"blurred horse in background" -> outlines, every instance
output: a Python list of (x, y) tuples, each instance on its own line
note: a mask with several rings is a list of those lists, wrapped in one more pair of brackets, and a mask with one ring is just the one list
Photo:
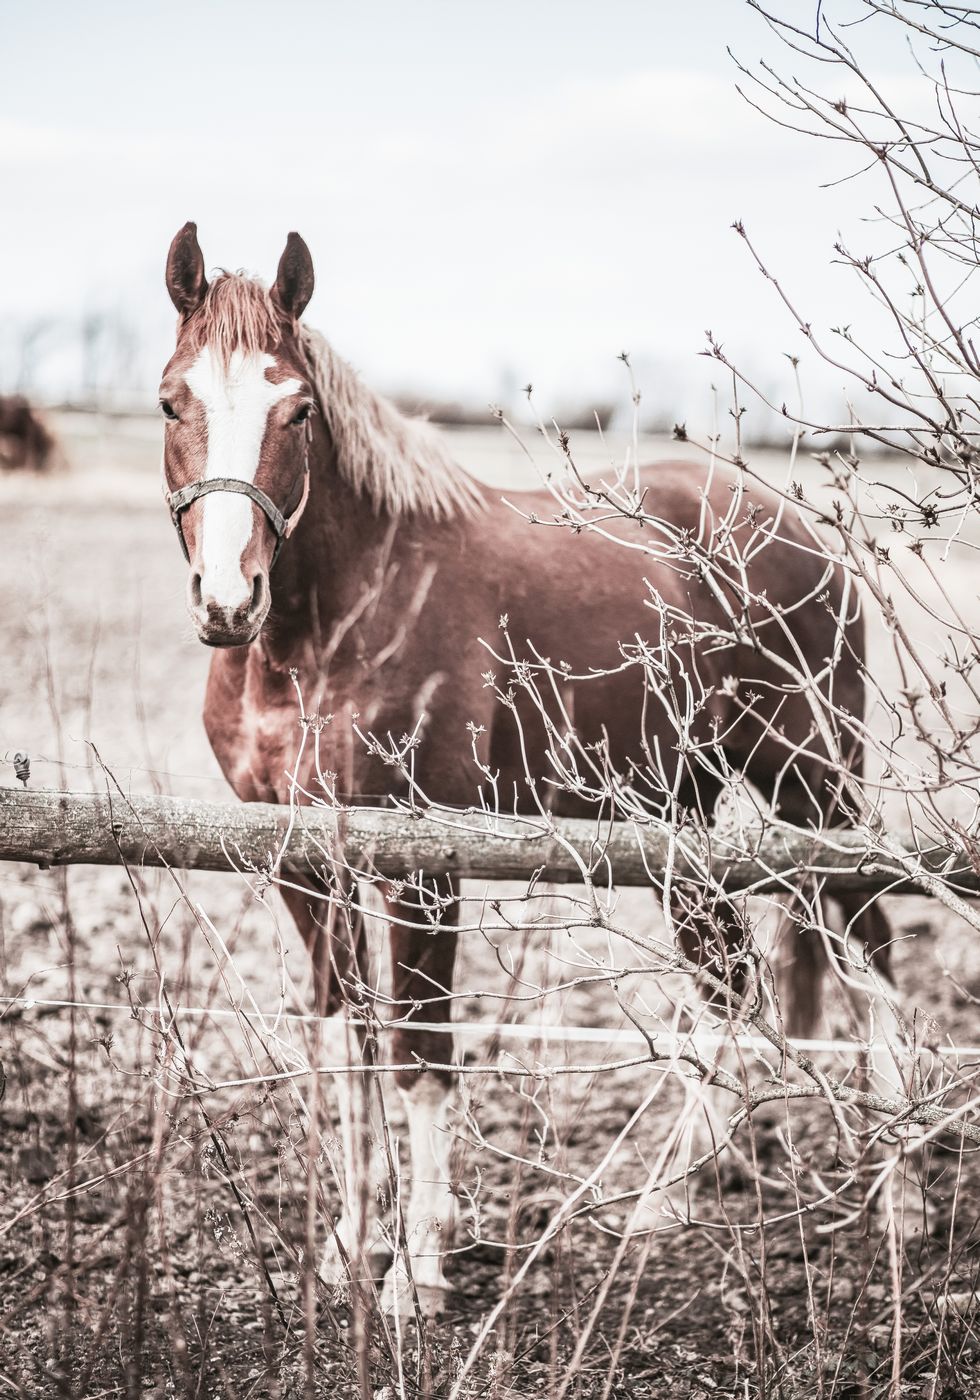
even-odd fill
[(43, 472), (53, 468), (58, 457), (56, 440), (37, 411), (23, 394), (0, 395), (0, 469)]

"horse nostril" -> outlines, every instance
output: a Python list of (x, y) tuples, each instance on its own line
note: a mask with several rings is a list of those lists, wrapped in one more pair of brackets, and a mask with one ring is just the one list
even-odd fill
[(199, 609), (202, 605), (201, 575), (195, 572), (191, 576), (189, 584), (189, 594), (192, 607)]
[(254, 578), (249, 612), (254, 618), (261, 610), (266, 598), (267, 579), (263, 572), (258, 572)]

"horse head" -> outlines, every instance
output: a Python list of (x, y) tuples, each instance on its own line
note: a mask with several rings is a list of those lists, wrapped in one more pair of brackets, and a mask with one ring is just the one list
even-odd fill
[(164, 371), (160, 387), (160, 407), (165, 420), (164, 473), (167, 499), (189, 567), (188, 608), (201, 641), (210, 646), (242, 646), (255, 640), (268, 614), (271, 600), (269, 577), (284, 541), (296, 526), (307, 500), (312, 421), (317, 405), (298, 325), (314, 289), (313, 259), (300, 235), (290, 232), (271, 290), (250, 277), (222, 272), (209, 283), (195, 225), (189, 222), (174, 237), (167, 260), (166, 285), (179, 315), (175, 350)]

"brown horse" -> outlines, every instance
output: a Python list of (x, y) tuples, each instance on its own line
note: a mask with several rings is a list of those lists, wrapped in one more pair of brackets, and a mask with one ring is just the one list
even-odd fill
[[(842, 578), (812, 547), (812, 537), (772, 493), (754, 485), (731, 529), (748, 542), (770, 528), (768, 547), (748, 552), (747, 596), (765, 596), (765, 605), (745, 610), (738, 643), (702, 647), (675, 619), (696, 619), (702, 634), (730, 635), (739, 601), (705, 569), (658, 558), (649, 527), (623, 520), (597, 531), (536, 527), (457, 467), (440, 435), (369, 390), (319, 335), (299, 323), (314, 287), (311, 254), (291, 232), (271, 291), (250, 278), (224, 273), (208, 283), (194, 224), (176, 234), (167, 262), (167, 286), (179, 314), (176, 349), (164, 372), (159, 398), (166, 422), (165, 473), (174, 518), (189, 564), (188, 607), (201, 640), (214, 649), (203, 718), (226, 777), (243, 800), (281, 801), (318, 785), (310, 766), (296, 773), (297, 684), (311, 709), (334, 715), (320, 736), (320, 766), (337, 774), (338, 793), (383, 795), (404, 791), (404, 780), (379, 746), (357, 742), (351, 727), (378, 735), (415, 735), (414, 780), (430, 800), (464, 807), (475, 803), (480, 776), (471, 751), (494, 775), (502, 807), (535, 811), (532, 788), (553, 778), (545, 724), (530, 706), (519, 729), (483, 677), (494, 666), (481, 640), (499, 635), (501, 613), (528, 656), (560, 658), (569, 680), (563, 694), (582, 753), (598, 742), (609, 773), (651, 773), (650, 754), (656, 751), (665, 812), (693, 806), (710, 816), (724, 776), (678, 741), (666, 707), (651, 702), (643, 667), (624, 664), (620, 640), (651, 638), (668, 616), (677, 630), (666, 688), (696, 673), (702, 690), (691, 736), (710, 742), (793, 822), (839, 814), (839, 788), (798, 673), (810, 666), (828, 702), (825, 717), (863, 715), (862, 627), (853, 616), (838, 626), (844, 598)], [(450, 1076), (421, 1068), (396, 1075), (408, 1115), (412, 1179), (405, 1231), (412, 1278), (424, 1308), (436, 1309), (445, 1287), (441, 1248), (454, 1220), (448, 1177)], [(436, 937), (420, 895), (389, 896), (393, 997), (405, 1009), (424, 1004), (426, 1020), (448, 1022), (456, 939), (454, 903), (446, 905)], [(285, 889), (285, 899), (313, 957), (319, 1011), (340, 1024), (363, 933), (358, 920), (338, 916), (329, 886), (311, 876), (308, 889)], [(646, 510), (670, 525), (671, 539), (697, 539), (707, 512), (720, 521), (731, 509), (734, 474), (674, 461), (645, 470)], [(447, 1062), (446, 1036), (413, 1028), (408, 1014), (392, 1040), (395, 1063)], [(336, 1280), (361, 1244), (356, 1216), (346, 1206), (327, 1248), (323, 1277)], [(844, 911), (884, 958), (885, 926), (854, 904)], [(554, 786), (558, 813), (596, 812), (594, 797)], [(385, 1283), (385, 1305), (403, 1306), (406, 1270), (396, 1264)], [(554, 517), (550, 496), (523, 496), (526, 513)], [(681, 935), (693, 949), (701, 934), (695, 914), (682, 921)], [(860, 745), (844, 737), (845, 764), (859, 771)], [(355, 1201), (356, 1153), (348, 1158), (348, 1201)]]

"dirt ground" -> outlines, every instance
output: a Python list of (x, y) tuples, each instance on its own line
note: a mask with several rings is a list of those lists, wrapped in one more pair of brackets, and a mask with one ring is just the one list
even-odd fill
[[(522, 1004), (521, 986), (555, 981), (603, 954), (594, 937), (543, 941), (525, 931), (494, 939), (475, 934), (463, 946), (457, 1021), (524, 1020), (538, 1038), (506, 1045), (468, 1034), (455, 1166), (462, 1220), (449, 1270), (455, 1289), (445, 1318), (397, 1339), (375, 1309), (313, 1289), (309, 1240), (322, 1242), (332, 1194), (330, 1105), (316, 1105), (325, 1129), (312, 1137), (289, 1080), (212, 1089), (216, 1081), (262, 1076), (294, 1054), (323, 1055), (309, 1022), (277, 1025), (276, 1053), (237, 1017), (197, 1018), (196, 1008), (232, 1012), (245, 985), (259, 1007), (306, 1011), (310, 1003), (304, 951), (274, 892), (259, 895), (237, 876), (84, 869), (51, 872), (7, 865), (0, 872), (0, 993), (9, 1000), (0, 1022), (0, 1058), (8, 1079), (0, 1110), (0, 1376), (5, 1394), (36, 1397), (447, 1395), (495, 1302), (578, 1174), (611, 1157), (600, 1178), (605, 1198), (641, 1185), (681, 1097), (672, 1081), (617, 1151), (611, 1145), (652, 1085), (649, 1067), (521, 1080), (500, 1067), (603, 1065), (625, 1056), (613, 1039), (560, 1045), (548, 1033), (557, 1024), (620, 1028), (624, 1018), (606, 984)], [(855, 1191), (821, 1212), (794, 1210), (802, 1179), (838, 1183), (836, 1128), (825, 1107), (794, 1110), (791, 1154), (772, 1131), (745, 1140), (759, 1155), (760, 1190), (744, 1171), (706, 1180), (691, 1208), (698, 1223), (666, 1225), (617, 1252), (622, 1208), (584, 1209), (540, 1255), (458, 1393), (507, 1400), (536, 1396), (647, 1397), (972, 1396), (980, 1387), (980, 1346), (974, 1309), (980, 1176), (971, 1155), (935, 1154), (931, 1234), (894, 1258), (876, 1217), (849, 1210)], [(0, 477), (3, 541), (0, 550), (0, 783), (14, 786), (13, 752), (30, 753), (32, 787), (100, 788), (105, 765), (126, 791), (227, 796), (199, 721), (208, 660), (183, 613), (184, 564), (159, 492), (159, 425), (72, 418), (59, 423), (73, 467), (52, 478)], [(937, 1038), (980, 1043), (980, 951), (969, 928), (921, 898), (889, 900), (903, 1003)], [(487, 479), (513, 486), (525, 476), (520, 451), (501, 436), (469, 431), (458, 435), (458, 453)], [(641, 934), (657, 927), (655, 900), (635, 890), (619, 897), (617, 919)], [(903, 1297), (901, 1377), (893, 1376), (895, 1280)], [(162, 1037), (157, 1010), (176, 1007), (175, 1030)], [(388, 1102), (395, 1136), (401, 1129), (397, 1102)]]

